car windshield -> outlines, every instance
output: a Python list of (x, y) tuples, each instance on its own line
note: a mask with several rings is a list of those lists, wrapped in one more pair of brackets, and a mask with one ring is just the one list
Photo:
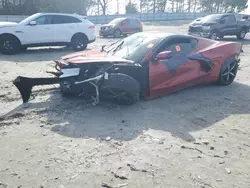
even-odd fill
[(109, 22), (109, 24), (116, 24), (125, 19), (123, 18), (117, 18)]
[(108, 51), (110, 55), (134, 61), (134, 62), (139, 63), (150, 51), (151, 50), (162, 41), (162, 38), (156, 37), (152, 35), (137, 33), (138, 34), (134, 34), (124, 39), (119, 41), (114, 45), (112, 45), (111, 49), (106, 50)]
[(210, 15), (206, 16), (203, 18), (202, 19), (203, 22), (216, 22), (223, 16), (219, 14), (213, 14), (215, 15)]

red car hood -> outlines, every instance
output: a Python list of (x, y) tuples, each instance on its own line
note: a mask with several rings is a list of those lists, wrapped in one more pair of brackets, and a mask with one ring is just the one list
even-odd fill
[(99, 50), (89, 50), (85, 51), (79, 52), (69, 54), (62, 57), (60, 58), (63, 60), (67, 62), (74, 63), (90, 63), (101, 62), (126, 63), (134, 63), (134, 61), (129, 60), (113, 56), (111, 56), (105, 53), (106, 52), (102, 52)]

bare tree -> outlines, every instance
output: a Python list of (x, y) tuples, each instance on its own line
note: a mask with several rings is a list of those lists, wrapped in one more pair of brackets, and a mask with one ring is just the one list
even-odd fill
[(108, 0), (98, 0), (100, 5), (101, 6), (103, 15), (106, 15), (108, 4)]

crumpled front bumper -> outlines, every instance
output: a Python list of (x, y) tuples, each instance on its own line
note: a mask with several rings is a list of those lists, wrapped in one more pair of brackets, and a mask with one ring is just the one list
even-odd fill
[(207, 38), (209, 38), (211, 34), (210, 32), (190, 32), (187, 34), (194, 36), (202, 37)]
[(99, 30), (99, 36), (105, 36), (112, 35), (114, 31), (114, 29), (112, 28), (110, 28), (106, 30)]

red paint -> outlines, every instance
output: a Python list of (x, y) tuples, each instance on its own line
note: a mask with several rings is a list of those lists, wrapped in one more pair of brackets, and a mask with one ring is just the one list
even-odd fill
[[(215, 41), (203, 38), (194, 37), (198, 42), (197, 47), (189, 54), (197, 53), (201, 53), (203, 56), (213, 61), (214, 67), (210, 72), (205, 72), (204, 68), (201, 66), (200, 62), (186, 59), (184, 59), (187, 63), (180, 65), (176, 71), (171, 73), (163, 62), (159, 61), (155, 62), (149, 62), (149, 93), (146, 91), (142, 91), (145, 99), (149, 99), (157, 97), (163, 95), (198, 84), (205, 83), (210, 83), (215, 82), (218, 80), (221, 67), (226, 60), (231, 56), (240, 54), (242, 47), (242, 43), (230, 42), (223, 42)], [(113, 56), (108, 55), (105, 53), (99, 51), (101, 50), (89, 50), (87, 51), (79, 52), (70, 54), (62, 57), (63, 60), (70, 63), (96, 63), (100, 62), (121, 63), (134, 63), (131, 61)], [(152, 56), (154, 55), (152, 51), (145, 55), (145, 56), (141, 63), (142, 64), (149, 61)], [(154, 34), (160, 37), (162, 37), (164, 34), (160, 32), (155, 32)], [(177, 46), (178, 50), (182, 54), (182, 50)], [(179, 61), (183, 61), (183, 57), (182, 55), (179, 60)], [(163, 61), (172, 61), (171, 57), (170, 59)], [(167, 54), (163, 54), (164, 57)], [(178, 62), (178, 59), (174, 60)]]
[(133, 63), (135, 62), (125, 59), (114, 56), (111, 56), (105, 53), (100, 51), (101, 50), (87, 50), (89, 51), (85, 51), (73, 53), (62, 57), (62, 60), (66, 61), (69, 63), (76, 63), (74, 64), (83, 63), (89, 63), (102, 62), (119, 63)]
[[(197, 38), (198, 42), (197, 48), (189, 54), (196, 53), (202, 53), (206, 57), (212, 60), (214, 64), (214, 68), (208, 73), (204, 71), (202, 67), (198, 61), (188, 60), (188, 63), (184, 65), (180, 65), (175, 73), (170, 73), (165, 65), (161, 61), (153, 62), (149, 62), (149, 83), (150, 89), (149, 95), (144, 96), (145, 99), (149, 99), (157, 97), (182, 89), (198, 84), (203, 83), (212, 83), (218, 80), (221, 67), (228, 58), (233, 55), (239, 55), (242, 47), (242, 43), (228, 42), (222, 42), (214, 41), (202, 38)], [(167, 60), (171, 62), (171, 59)]]

